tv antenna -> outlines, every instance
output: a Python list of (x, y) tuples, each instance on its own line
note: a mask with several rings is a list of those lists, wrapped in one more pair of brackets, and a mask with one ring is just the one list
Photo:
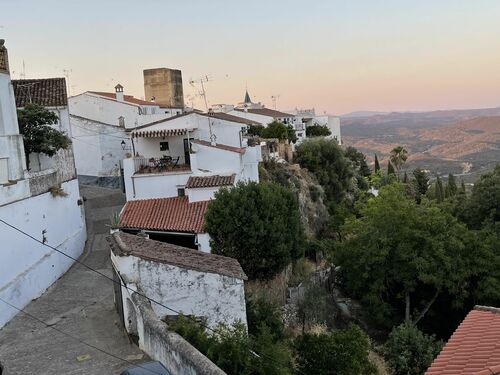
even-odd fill
[(189, 79), (189, 83), (194, 89), (198, 91), (198, 95), (202, 97), (204, 101), (206, 110), (209, 116), (207, 117), (209, 128), (209, 136), (211, 144), (215, 144), (217, 138), (213, 131), (212, 126), (212, 122), (210, 117), (211, 111), (209, 111), (208, 103), (205, 86), (205, 83), (213, 80), (212, 75), (206, 75), (197, 79)]
[(276, 103), (277, 103), (277, 99), (281, 96), (279, 95), (274, 95), (272, 96), (271, 97), (272, 101), (274, 110), (278, 109), (277, 108)]

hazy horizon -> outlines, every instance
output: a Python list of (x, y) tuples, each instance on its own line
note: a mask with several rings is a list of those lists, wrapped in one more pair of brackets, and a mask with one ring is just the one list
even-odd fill
[(188, 1), (184, 3), (157, 1), (135, 2), (126, 0), (101, 2), (94, 0), (66, 3), (55, 1), (7, 0), (2, 3), (2, 17), (0, 21), (0, 37), (7, 40), (12, 78), (21, 78), (24, 60), (26, 78), (64, 76), (63, 69), (69, 70), (70, 91), (73, 95), (89, 90), (110, 92), (117, 83), (124, 85), (126, 94), (144, 98), (142, 70), (155, 67), (182, 69), (186, 103), (203, 109), (202, 101), (188, 81), (207, 75), (213, 76), (206, 86), (209, 104), (241, 102), (247, 86), (252, 99), (273, 107), (271, 96), (278, 96), (277, 108), (283, 110), (315, 107), (317, 113), (344, 114), (357, 111), (399, 112), (498, 107), (500, 103), (500, 50), (497, 45), (500, 34), (500, 3), (493, 0), (421, 2), (402, 0), (345, 2), (341, 1), (255, 1), (251, 3), (230, 1)]

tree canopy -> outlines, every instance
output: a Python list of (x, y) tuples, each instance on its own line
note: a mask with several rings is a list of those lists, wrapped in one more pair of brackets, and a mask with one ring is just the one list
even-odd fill
[(322, 333), (318, 334), (310, 333), (305, 333), (296, 338), (295, 345), (297, 357), (296, 358), (298, 373), (308, 375), (368, 375), (377, 373), (376, 368), (369, 362), (368, 358), (369, 340), (365, 333), (357, 326), (353, 326), (344, 330), (338, 330), (331, 333)]
[(214, 199), (209, 204), (205, 217), (205, 228), (211, 238), (212, 253), (237, 258), (249, 278), (270, 278), (280, 272), (293, 259), (298, 257), (303, 250), (304, 231), (301, 225), (298, 204), (295, 196), (289, 189), (274, 183), (260, 183), (250, 182), (246, 184), (241, 183), (231, 189), (222, 189), (217, 192)]
[(408, 152), (404, 146), (397, 146), (391, 151), (390, 156), (390, 161), (395, 168), (399, 172), (401, 168), (405, 163), (408, 157)]
[(327, 136), (331, 135), (331, 131), (329, 129), (326, 125), (321, 125), (314, 123), (316, 124), (306, 127), (306, 136), (309, 137)]
[(345, 194), (351, 187), (351, 180), (354, 174), (349, 161), (344, 155), (344, 153), (335, 140), (323, 138), (306, 139), (301, 145), (300, 144), (297, 148), (295, 157), (300, 166), (309, 170), (316, 177), (318, 181), (324, 188), (327, 199), (332, 202), (340, 202), (344, 198)]
[(344, 241), (334, 255), (334, 264), (341, 266), (341, 273), (346, 286), (355, 296), (359, 297), (376, 322), (387, 325), (404, 320), (416, 323), (424, 316), (440, 294), (445, 292), (456, 297), (458, 303), (464, 290), (463, 286), (472, 272), (468, 263), (475, 254), (467, 248), (464, 234), (467, 229), (450, 214), (436, 207), (419, 205), (412, 199), (407, 198), (404, 185), (394, 184), (381, 188), (378, 197), (370, 199), (364, 207), (360, 209), (360, 218), (350, 218), (343, 228)]
[(28, 170), (29, 168), (29, 155), (32, 153), (43, 153), (49, 156), (53, 156), (60, 149), (66, 149), (70, 144), (69, 138), (63, 133), (50, 126), (58, 123), (58, 118), (56, 114), (39, 105), (33, 104), (29, 104), (22, 108), (18, 109), (17, 113), (20, 132), (23, 136), (26, 159)]

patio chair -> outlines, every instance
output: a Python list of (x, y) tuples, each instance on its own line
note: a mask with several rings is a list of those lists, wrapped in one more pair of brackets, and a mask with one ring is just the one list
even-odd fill
[(173, 169), (174, 168), (177, 166), (180, 159), (180, 156), (177, 156), (175, 159), (171, 158), (171, 161), (170, 161), (172, 165)]

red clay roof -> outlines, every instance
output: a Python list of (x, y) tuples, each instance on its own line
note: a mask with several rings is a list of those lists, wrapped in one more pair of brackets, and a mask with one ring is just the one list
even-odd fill
[(217, 144), (213, 145), (209, 142), (204, 140), (193, 140), (190, 142), (197, 144), (210, 147), (217, 148), (222, 150), (234, 152), (242, 154), (246, 153), (245, 152), (245, 148), (236, 147), (222, 144)]
[(465, 318), (450, 338), (448, 342), (429, 368), (425, 375), (485, 375), (500, 374), (500, 309), (489, 307), (476, 306)]
[(65, 78), (50, 78), (46, 79), (34, 79), (12, 80), (12, 82), (16, 103), (16, 107), (23, 107), (27, 104), (31, 103), (46, 107), (56, 107), (67, 106), (67, 98)]
[(235, 174), (225, 176), (218, 175), (206, 176), (190, 176), (185, 187), (188, 188), (202, 188), (209, 187), (224, 186), (233, 185), (235, 180)]
[[(138, 99), (130, 95), (124, 95), (124, 100), (125, 102), (134, 104), (139, 105), (160, 106), (157, 103)], [(89, 91), (90, 93), (109, 98), (116, 100), (116, 94), (114, 93), (102, 92)]]
[(262, 115), (271, 117), (276, 118), (283, 118), (294, 117), (295, 115), (267, 108), (258, 108), (250, 109), (250, 108), (246, 110), (237, 108), (239, 109), (234, 109), (237, 111), (241, 112), (245, 112)]
[(117, 232), (107, 238), (109, 244), (114, 254), (120, 256), (128, 256), (130, 255), (144, 259), (172, 265), (176, 267), (203, 272), (213, 273), (246, 280), (247, 278), (239, 263), (236, 259), (213, 254), (187, 248), (167, 243), (160, 242), (134, 235), (121, 232)]
[(121, 225), (125, 228), (157, 230), (161, 231), (172, 232), (203, 233), (204, 217), (208, 205), (208, 201), (201, 201), (189, 203), (187, 196), (181, 197), (164, 198), (128, 201), (125, 205), (121, 214)]

